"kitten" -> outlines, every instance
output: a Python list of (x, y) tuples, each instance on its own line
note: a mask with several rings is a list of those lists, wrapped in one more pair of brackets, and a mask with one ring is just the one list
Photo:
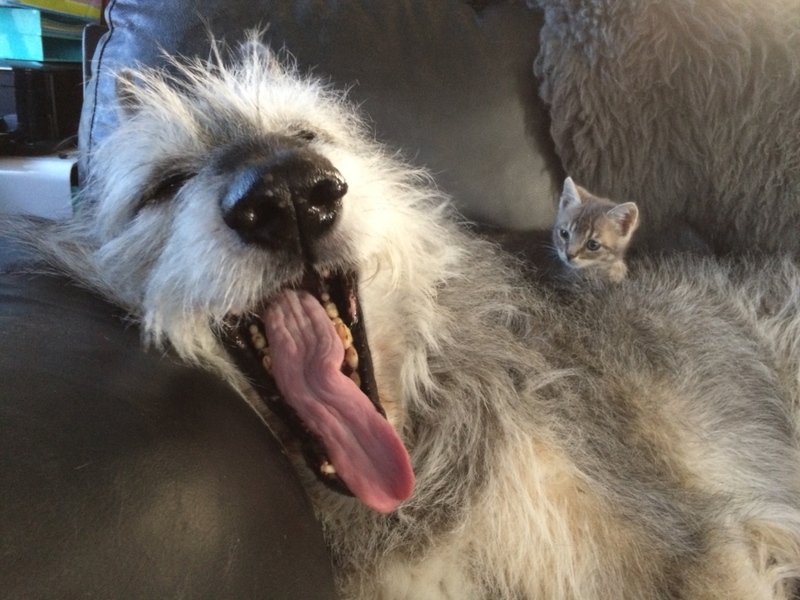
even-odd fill
[(622, 281), (628, 272), (624, 257), (633, 234), (639, 223), (639, 212), (635, 203), (631, 202), (616, 204), (609, 200), (595, 196), (573, 182), (571, 178), (567, 176), (559, 203), (558, 213), (553, 231), (553, 243), (560, 259), (568, 266), (574, 269), (590, 269), (592, 273), (609, 279), (614, 282)]

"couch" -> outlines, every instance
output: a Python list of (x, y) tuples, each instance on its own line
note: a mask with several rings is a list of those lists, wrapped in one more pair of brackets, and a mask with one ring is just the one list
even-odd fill
[[(57, 598), (322, 599), (334, 597), (332, 574), (323, 535), (299, 483), (277, 441), (263, 423), (226, 384), (169, 354), (142, 347), (137, 327), (122, 311), (61, 277), (31, 274), (26, 256), (5, 243), (0, 258), (0, 424), (0, 597), (10, 600)], [(486, 225), (549, 228), (564, 171), (553, 149), (546, 110), (538, 96), (533, 70), (542, 13), (518, 1), (400, 0), (373, 2), (238, 0), (111, 0), (105, 12), (108, 30), (97, 45), (83, 107), (79, 146), (83, 153), (115, 125), (112, 72), (122, 66), (163, 64), (163, 53), (208, 54), (208, 29), (219, 39), (241, 39), (243, 29), (259, 25), (272, 47), (288, 49), (300, 66), (345, 88), (372, 124), (377, 138), (433, 173), (439, 186), (455, 198), (464, 215)], [(92, 167), (81, 153), (80, 176)]]

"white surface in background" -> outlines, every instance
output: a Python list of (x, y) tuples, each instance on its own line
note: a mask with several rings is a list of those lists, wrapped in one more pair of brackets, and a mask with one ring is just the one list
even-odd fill
[(70, 181), (70, 172), (77, 159), (73, 157), (43, 156), (45, 157), (0, 157), (0, 214), (14, 214), (25, 213), (55, 219), (69, 216), (72, 211), (72, 195)]

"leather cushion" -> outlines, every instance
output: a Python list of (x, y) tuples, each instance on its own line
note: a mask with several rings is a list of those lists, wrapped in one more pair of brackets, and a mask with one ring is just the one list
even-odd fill
[(126, 323), (120, 311), (63, 279), (43, 276), (0, 275), (0, 382), (0, 533), (2, 597), (10, 599), (80, 598), (316, 598), (334, 598), (331, 563), (309, 501), (274, 436), (236, 393), (214, 375), (182, 364), (173, 355), (143, 351), (137, 327)]

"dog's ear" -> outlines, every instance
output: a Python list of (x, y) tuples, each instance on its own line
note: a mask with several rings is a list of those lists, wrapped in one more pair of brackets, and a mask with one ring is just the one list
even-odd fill
[(129, 117), (135, 114), (139, 110), (140, 102), (135, 91), (136, 86), (135, 75), (130, 69), (123, 69), (116, 74), (115, 83), (115, 92), (119, 113), (122, 118)]
[(581, 205), (581, 199), (578, 190), (570, 176), (565, 179), (563, 190), (559, 202), (559, 211), (565, 210), (577, 206)]
[(612, 219), (616, 224), (621, 236), (626, 237), (630, 236), (638, 226), (639, 222), (639, 211), (637, 205), (632, 202), (628, 202), (615, 206), (606, 213), (608, 217)]

